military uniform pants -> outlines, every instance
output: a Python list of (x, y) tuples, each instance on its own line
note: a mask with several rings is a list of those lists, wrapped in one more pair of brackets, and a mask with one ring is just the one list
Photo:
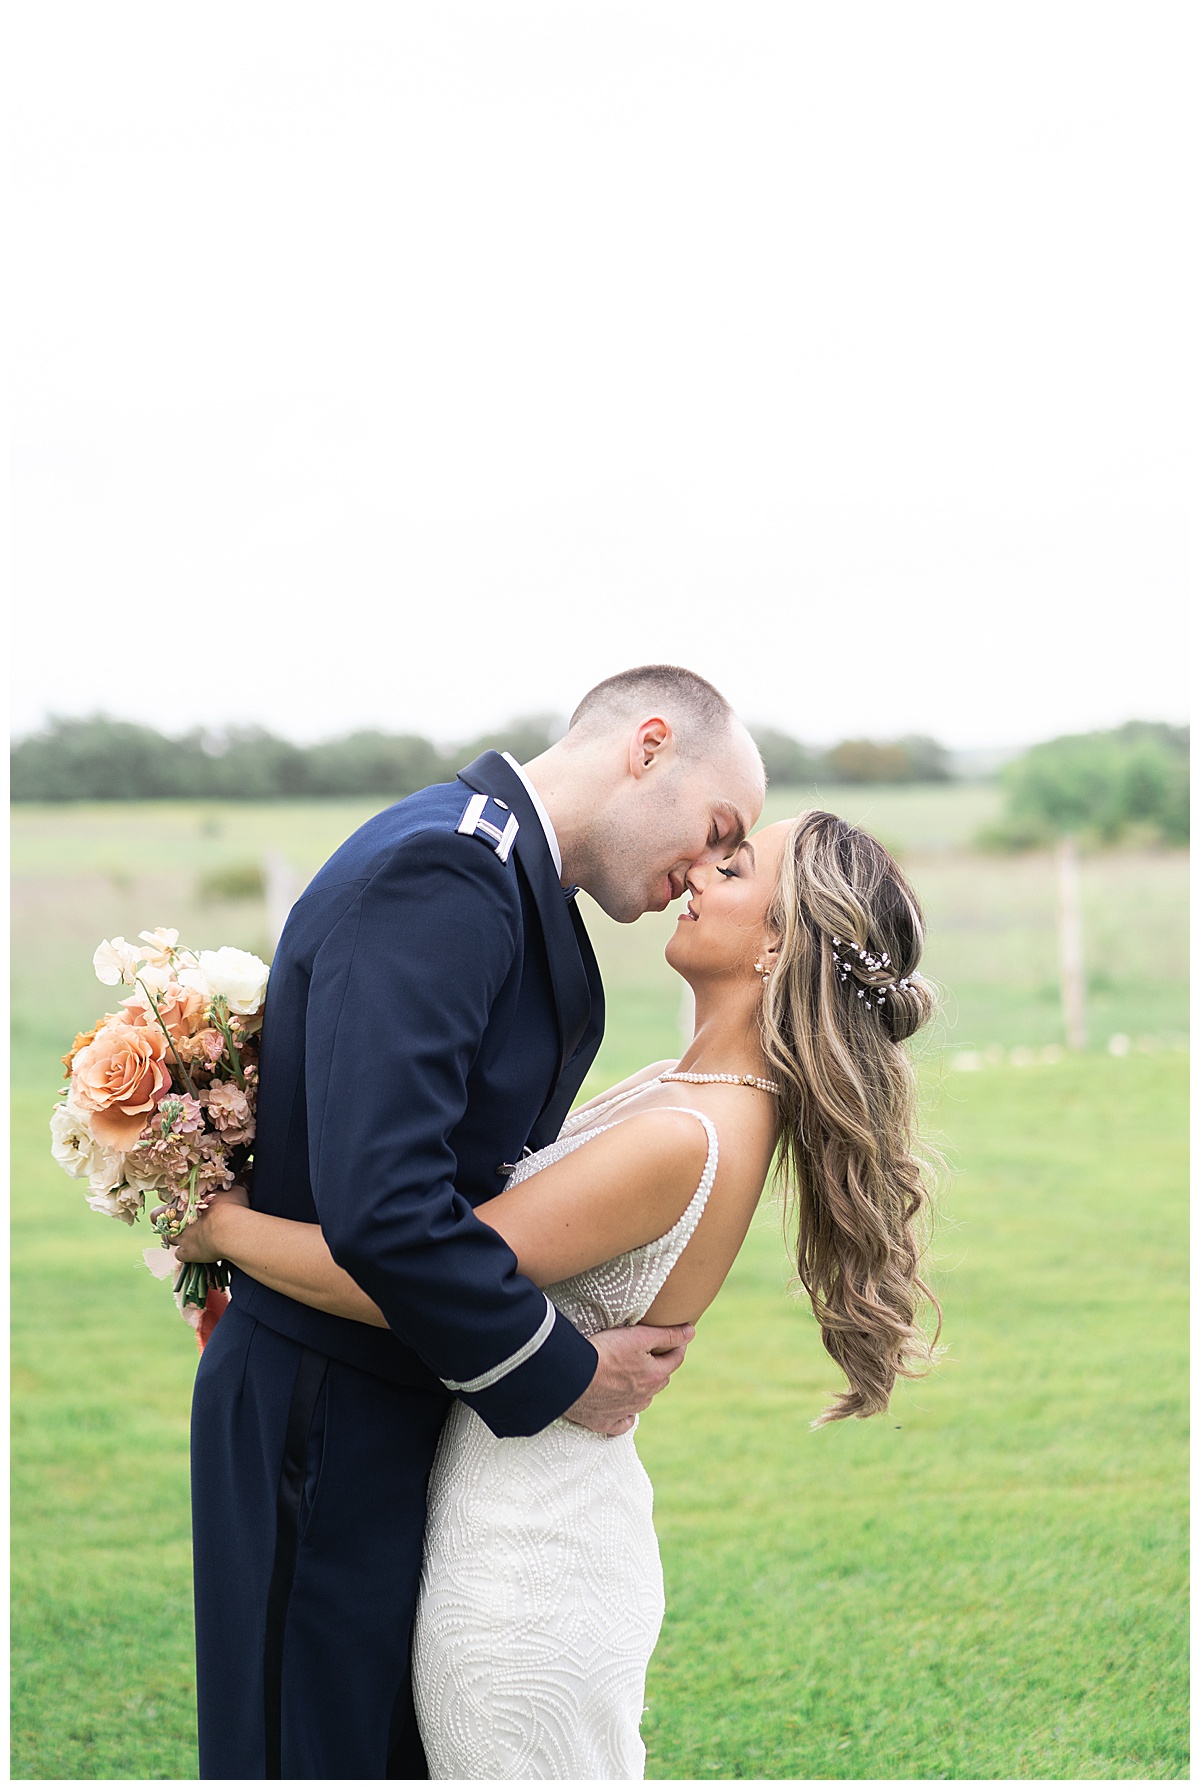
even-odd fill
[(413, 1714), (409, 1668), (410, 1636), (420, 1576), (428, 1476), (449, 1400), (436, 1393), (398, 1387), (280, 1336), (233, 1305), (223, 1315), (199, 1364), (193, 1408), (192, 1475), (200, 1778), (422, 1778), (428, 1775)]

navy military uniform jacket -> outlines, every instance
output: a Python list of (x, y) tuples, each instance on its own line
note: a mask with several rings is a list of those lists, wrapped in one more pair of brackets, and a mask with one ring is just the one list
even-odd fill
[(541, 824), (523, 782), (499, 754), (485, 751), (454, 783), (425, 789), (372, 818), (326, 863), (291, 911), (272, 968), (263, 1034), (253, 1204), (266, 1213), (320, 1224), (334, 1257), (381, 1307), (391, 1329), (383, 1330), (313, 1310), (234, 1271), (233, 1304), (287, 1338), (402, 1386), (441, 1389), (464, 1398), (497, 1435), (534, 1434), (570, 1406), (594, 1376), (596, 1351), (519, 1271), (508, 1244), (473, 1215), (473, 1206), (497, 1194), (523, 1151), (553, 1140), (597, 1051), (603, 1027), (603, 997), (595, 959), (573, 899), (564, 895)]

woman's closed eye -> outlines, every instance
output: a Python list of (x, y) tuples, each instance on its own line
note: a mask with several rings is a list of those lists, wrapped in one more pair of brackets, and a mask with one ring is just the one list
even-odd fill
[(725, 877), (732, 878), (736, 877), (738, 873), (734, 868), (728, 868), (718, 865), (715, 867), (720, 875)]

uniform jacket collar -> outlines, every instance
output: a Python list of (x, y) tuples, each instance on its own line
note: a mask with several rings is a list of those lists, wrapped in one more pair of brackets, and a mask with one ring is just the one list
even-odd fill
[(598, 967), (580, 914), (561, 886), (545, 833), (523, 782), (498, 752), (487, 750), (459, 772), (459, 779), (478, 792), (502, 798), (521, 823), (513, 849), (533, 895), (544, 933), (560, 1033), (560, 1074), (585, 1039), (603, 1025), (603, 999)]

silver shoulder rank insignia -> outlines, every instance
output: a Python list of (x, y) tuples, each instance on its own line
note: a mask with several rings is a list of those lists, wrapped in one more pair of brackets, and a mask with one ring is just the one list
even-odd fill
[(497, 855), (503, 863), (507, 863), (511, 848), (519, 830), (519, 822), (515, 814), (499, 799), (483, 793), (472, 794), (455, 831), (460, 834), (484, 838), (491, 842)]

